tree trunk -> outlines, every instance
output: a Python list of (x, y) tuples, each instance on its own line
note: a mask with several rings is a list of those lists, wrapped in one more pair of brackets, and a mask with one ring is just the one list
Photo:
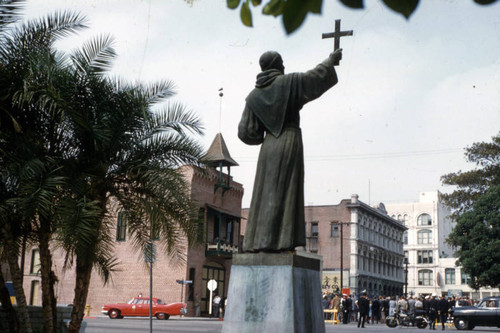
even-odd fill
[(4, 230), (5, 240), (5, 248), (7, 259), (12, 277), (13, 286), (17, 304), (19, 317), (20, 327), (20, 332), (25, 333), (30, 333), (32, 332), (30, 320), (27, 308), (27, 303), (23, 287), (21, 280), (21, 276), (23, 273), (20, 269), (18, 263), (18, 255), (16, 251), (17, 247), (12, 237), (12, 233), (10, 231), (10, 227), (7, 222)]
[(50, 293), (52, 300), (52, 308), (53, 318), (54, 328), (54, 332), (59, 332), (57, 325), (57, 300), (55, 296), (55, 292), (54, 288), (55, 284), (58, 280), (57, 277), (53, 271), (51, 270), (50, 274), (51, 278), (50, 289)]
[(48, 221), (41, 221), (42, 225), (38, 233), (40, 256), (41, 273), (42, 295), (42, 301), (44, 324), (44, 333), (56, 333), (57, 313), (57, 308), (55, 302), (55, 296), (53, 292), (54, 276), (52, 269), (52, 262), (51, 253), (49, 247), (49, 243), (50, 231), (45, 222)]
[(19, 332), (19, 323), (16, 312), (13, 307), (11, 301), (10, 295), (8, 290), (5, 284), (5, 280), (0, 269), (0, 301), (2, 305), (2, 311), (6, 313), (6, 317), (8, 326), (10, 332)]
[(84, 263), (77, 257), (76, 264), (76, 277), (75, 292), (73, 304), (73, 308), (71, 316), (71, 320), (69, 328), (69, 333), (79, 333), (84, 314), (85, 307), (89, 288), (92, 270), (92, 264)]

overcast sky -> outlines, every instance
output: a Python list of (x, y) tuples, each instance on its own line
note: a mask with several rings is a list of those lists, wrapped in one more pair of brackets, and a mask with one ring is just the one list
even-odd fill
[[(93, 35), (110, 34), (115, 38), (118, 57), (113, 72), (127, 80), (145, 82), (168, 79), (176, 83), (178, 93), (175, 98), (197, 113), (207, 127), (202, 142), (207, 149), (218, 131), (222, 133), (232, 156), (240, 165), (230, 170), (235, 180), (244, 185), (243, 207), (249, 207), (259, 147), (244, 145), (237, 137), (237, 129), (246, 97), (253, 87), (259, 70), (258, 59), (268, 49), (282, 53), (287, 73), (308, 70), (327, 57), (333, 48), (333, 39), (323, 40), (320, 34), (333, 31), (335, 19), (342, 19), (342, 30), (354, 29), (354, 36), (342, 38), (343, 59), (337, 69), (339, 83), (317, 100), (307, 104), (301, 112), (305, 159), (305, 204), (334, 204), (356, 192), (362, 201), (372, 204), (416, 201), (420, 191), (439, 190), (445, 192), (451, 190), (441, 185), (440, 178), (443, 174), (473, 168), (464, 158), (463, 149), (474, 142), (488, 141), (500, 131), (500, 1), (490, 6), (475, 5), (472, 0), (423, 0), (409, 21), (389, 10), (379, 1), (366, 1), (367, 8), (360, 10), (347, 9), (337, 0), (323, 0), (323, 15), (309, 15), (301, 28), (294, 34), (287, 36), (279, 19), (260, 15), (261, 8), (253, 9), (254, 28), (247, 28), (241, 23), (238, 12), (227, 9), (225, 0), (195, 0), (191, 3), (181, 0), (28, 0), (26, 11), (29, 17), (37, 17), (56, 10), (67, 9), (80, 12), (88, 17), (92, 28), (60, 44), (63, 49), (74, 48)], [(218, 89), (223, 87), (224, 97), (219, 99)]]

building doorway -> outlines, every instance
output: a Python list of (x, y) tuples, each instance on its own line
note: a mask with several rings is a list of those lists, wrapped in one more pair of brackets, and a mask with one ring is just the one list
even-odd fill
[[(218, 295), (223, 299), (225, 299), (225, 288), (226, 284), (225, 273), (225, 268), (221, 265), (213, 262), (203, 266), (202, 282), (201, 303), (201, 315), (209, 315), (210, 297), (210, 292), (207, 288), (208, 282), (213, 279), (217, 282), (217, 288), (214, 292)], [(213, 314), (213, 308), (212, 311)]]

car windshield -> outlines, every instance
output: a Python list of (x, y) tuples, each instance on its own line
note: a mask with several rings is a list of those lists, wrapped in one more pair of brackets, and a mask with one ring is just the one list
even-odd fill
[(165, 304), (161, 299), (157, 299), (157, 304)]
[(493, 300), (482, 300), (478, 305), (478, 307), (483, 308), (495, 307), (496, 305), (495, 306), (495, 301)]
[(126, 303), (128, 304), (132, 304), (135, 298), (133, 298), (131, 299)]

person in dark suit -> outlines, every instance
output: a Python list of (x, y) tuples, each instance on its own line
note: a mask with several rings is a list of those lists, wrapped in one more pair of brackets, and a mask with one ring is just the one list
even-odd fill
[(359, 311), (358, 328), (360, 327), (365, 328), (364, 324), (369, 313), (369, 301), (367, 297), (367, 293), (363, 293), (362, 297), (361, 297), (357, 300), (358, 304)]
[(436, 299), (435, 295), (433, 295), (430, 300), (429, 303), (429, 314), (428, 316), (430, 323), (429, 329), (433, 329), (433, 330), (437, 329), (435, 327), (436, 321), (438, 314), (437, 314), (439, 303), (440, 302)]
[(343, 324), (348, 324), (349, 320), (350, 312), (351, 312), (352, 302), (348, 295), (344, 294), (343, 293), (343, 298), (341, 303), (342, 305), (342, 320)]
[(375, 321), (378, 324), (380, 320), (380, 316), (381, 304), (378, 298), (375, 297), (372, 302), (372, 325)]
[(442, 324), (442, 330), (445, 330), (445, 324), (447, 320), (449, 307), (449, 303), (447, 299), (445, 297), (441, 296), (441, 297), (438, 304), (438, 308), (440, 320)]

